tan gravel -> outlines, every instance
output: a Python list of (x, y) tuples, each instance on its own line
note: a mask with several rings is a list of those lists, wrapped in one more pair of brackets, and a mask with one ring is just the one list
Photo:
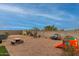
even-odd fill
[[(56, 56), (63, 55), (63, 53), (62, 49), (56, 48), (53, 46), (57, 43), (62, 41), (60, 41), (53, 40), (42, 38), (35, 38), (35, 39), (31, 37), (27, 36), (17, 35), (10, 35), (6, 41), (2, 43), (6, 46), (6, 47), (11, 56)], [(16, 46), (11, 45), (11, 40), (14, 40), (14, 38), (20, 38), (25, 42), (23, 44), (15, 45)]]

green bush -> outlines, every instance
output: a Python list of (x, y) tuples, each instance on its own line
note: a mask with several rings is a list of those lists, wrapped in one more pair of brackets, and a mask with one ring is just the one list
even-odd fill
[(44, 30), (49, 31), (53, 31), (51, 30), (55, 31), (58, 30), (56, 26), (55, 28), (54, 24), (53, 26), (49, 25), (47, 26), (45, 26)]
[(9, 56), (9, 54), (5, 47), (6, 46), (0, 46), (0, 56)]

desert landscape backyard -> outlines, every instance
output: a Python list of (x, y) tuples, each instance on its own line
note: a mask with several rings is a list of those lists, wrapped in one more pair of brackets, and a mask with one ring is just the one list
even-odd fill
[(70, 4), (70, 3), (65, 4), (64, 2), (64, 4), (58, 3), (59, 4), (55, 3), (27, 3), (29, 4), (25, 3), (16, 3), (12, 4), (14, 3), (8, 4), (3, 3), (1, 4), (0, 5), (0, 56), (79, 56), (79, 15), (78, 17), (79, 13), (78, 14), (79, 10), (79, 4), (73, 4), (75, 3)]
[[(62, 34), (63, 36), (67, 34), (67, 35), (71, 35), (69, 34), (73, 35), (74, 34), (78, 39), (78, 31), (76, 32), (64, 32), (62, 31), (61, 33), (59, 32), (39, 32), (41, 33), (41, 37), (39, 38), (34, 38), (30, 36), (26, 35), (18, 35), (20, 34), (16, 35), (9, 35), (7, 39), (5, 41), (4, 39), (1, 45), (6, 47), (7, 50), (10, 56), (64, 56), (64, 52), (63, 49), (57, 48), (55, 48), (55, 44), (60, 43), (63, 41), (61, 40), (52, 40), (49, 38), (52, 34), (56, 33)], [(11, 43), (11, 41), (15, 40), (15, 38), (19, 38), (25, 42), (21, 44), (13, 45)]]

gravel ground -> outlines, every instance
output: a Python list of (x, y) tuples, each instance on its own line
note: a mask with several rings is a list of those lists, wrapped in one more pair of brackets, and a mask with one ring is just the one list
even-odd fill
[[(53, 46), (57, 43), (62, 41), (52, 40), (48, 38), (47, 39), (43, 38), (35, 38), (35, 39), (31, 37), (27, 36), (17, 35), (10, 35), (7, 40), (3, 43), (6, 47), (11, 56), (58, 56), (63, 55), (63, 53), (62, 49), (56, 48)], [(15, 39), (12, 38), (20, 38), (25, 42), (23, 44), (15, 45), (16, 46), (11, 45), (11, 41)]]
[[(57, 48), (56, 49), (54, 45), (59, 42), (62, 42), (58, 40), (52, 40), (48, 38), (49, 36), (55, 33), (59, 33), (63, 35), (73, 35), (77, 37), (79, 39), (78, 35), (79, 37), (79, 31), (75, 31), (77, 32), (56, 32), (50, 33), (52, 32), (45, 32), (47, 33), (40, 32), (42, 36), (41, 38), (33, 38), (28, 36), (18, 35), (10, 35), (7, 40), (3, 42), (3, 45), (5, 45), (7, 49), (11, 56), (62, 56), (64, 53), (62, 49)], [(11, 45), (11, 41), (15, 39), (13, 38), (20, 38), (25, 42), (23, 44), (15, 45), (16, 46)], [(79, 50), (77, 50), (78, 51), (79, 53)], [(43, 38), (43, 36), (44, 36), (44, 37)]]

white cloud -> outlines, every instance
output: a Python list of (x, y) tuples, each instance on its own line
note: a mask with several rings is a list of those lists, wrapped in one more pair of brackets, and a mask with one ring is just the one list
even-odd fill
[[(64, 16), (67, 16), (68, 18), (66, 20), (68, 20), (68, 21), (70, 20), (72, 21), (73, 20), (76, 18), (74, 16), (68, 13), (67, 12), (61, 11), (60, 10), (55, 10), (55, 9), (54, 10), (52, 9), (52, 11), (57, 11), (57, 13), (52, 14), (51, 16), (50, 14), (45, 14), (45, 13), (42, 13), (39, 11), (37, 10), (30, 9), (28, 8), (28, 9), (24, 9), (20, 7), (14, 6), (13, 5), (8, 5), (8, 4), (0, 4), (0, 11), (4, 11), (4, 12), (17, 13), (20, 15), (22, 14), (22, 15), (33, 15), (33, 16), (42, 16), (42, 17), (45, 17), (50, 19), (53, 19), (53, 20), (65, 20), (64, 18)], [(60, 16), (62, 16), (61, 18)], [(69, 20), (68, 20), (69, 17)]]

